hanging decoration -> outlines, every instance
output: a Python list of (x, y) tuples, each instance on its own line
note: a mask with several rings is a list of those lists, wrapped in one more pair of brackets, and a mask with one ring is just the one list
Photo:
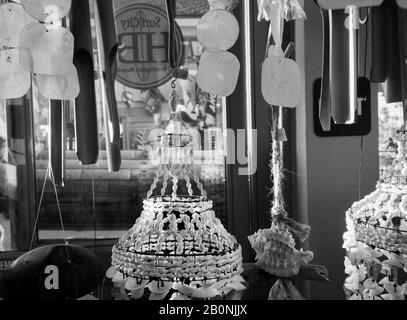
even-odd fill
[(99, 152), (99, 141), (98, 120), (96, 99), (95, 80), (95, 75), (92, 32), (91, 18), (89, 1), (76, 0), (72, 0), (72, 4), (70, 16), (70, 29), (74, 37), (74, 49), (73, 62), (78, 72), (79, 84), (82, 89), (77, 97), (75, 101), (75, 123), (76, 151), (78, 159), (82, 165), (89, 165), (97, 163)]
[(322, 75), (321, 82), (321, 92), (319, 104), (319, 118), (323, 131), (327, 132), (331, 131), (332, 118), (331, 99), (331, 92), (330, 79), (329, 75), (331, 62), (330, 57), (330, 11), (320, 7), (322, 21), (323, 31), (323, 50)]
[(145, 201), (143, 211), (133, 227), (119, 241), (113, 248), (112, 266), (107, 272), (107, 276), (112, 279), (115, 287), (114, 296), (118, 299), (139, 299), (149, 293), (149, 300), (161, 300), (168, 297), (174, 300), (207, 299), (222, 297), (245, 289), (241, 275), (242, 263), (241, 249), (235, 238), (226, 231), (212, 209), (212, 202), (207, 199), (207, 195), (193, 167), (193, 148), (191, 144), (193, 137), (189, 135), (186, 128), (177, 112), (178, 98), (175, 93), (170, 99), (171, 115), (164, 129), (165, 133), (160, 137), (159, 158), (159, 169)]
[(0, 5), (0, 91), (0, 99), (9, 99), (20, 98), (27, 93), (31, 86), (31, 80), (30, 73), (23, 69), (19, 63), (19, 40), (20, 34), (24, 27), (34, 21), (24, 10), (21, 5), (14, 3), (5, 3)]
[[(330, 131), (331, 127), (331, 116), (336, 124), (353, 124), (357, 123), (358, 97), (359, 55), (359, 31), (361, 23), (359, 8), (379, 6), (384, 0), (339, 1), (325, 0), (316, 0), (320, 7), (323, 21), (324, 36), (323, 67), (320, 108), (320, 119), (322, 127), (324, 131)], [(343, 54), (344, 48), (348, 54)], [(343, 65), (347, 65), (345, 70)]]
[[(271, 0), (267, 1), (263, 0), (259, 2), (259, 20), (264, 19), (270, 23), (269, 38), (275, 43), (271, 46), (271, 42), (268, 43), (266, 58), (262, 67), (262, 94), (267, 103), (273, 105), (291, 108), (295, 108), (301, 103), (302, 91), (301, 72), (298, 65), (295, 61), (284, 56), (282, 45), (284, 25), (284, 21), (292, 18), (297, 19), (305, 16), (305, 15), (298, 3), (289, 2), (277, 0)], [(284, 9), (290, 4), (290, 13)], [(293, 14), (294, 10), (297, 14)]]
[(73, 63), (74, 38), (70, 31), (63, 27), (63, 19), (70, 9), (71, 1), (40, 1), (38, 6), (33, 6), (33, 1), (23, 1), (22, 4), (27, 13), (39, 21), (25, 26), (20, 35), (20, 54), (19, 61), (22, 67), (27, 71), (33, 73), (33, 79), (41, 95), (49, 99), (62, 100), (73, 100), (78, 96), (80, 89), (77, 71)]
[(395, 166), (403, 162), (403, 169), (395, 175), (384, 179), (379, 182), (375, 191), (353, 205), (346, 215), (347, 231), (344, 235), (344, 248), (348, 251), (345, 260), (345, 272), (347, 276), (344, 287), (349, 300), (407, 300), (407, 168), (406, 164), (407, 138), (406, 131), (403, 131), (403, 141), (399, 143), (399, 154), (395, 162)]
[(226, 97), (232, 94), (236, 87), (240, 70), (240, 63), (235, 55), (227, 51), (232, 48), (238, 39), (240, 31), (239, 23), (234, 15), (228, 10), (232, 10), (238, 3), (238, 1), (221, 1), (210, 1), (211, 10), (202, 17), (197, 26), (197, 36), (199, 41), (205, 48), (200, 60), (197, 78), (197, 83), (202, 90), (211, 94), (219, 96)]
[[(283, 175), (282, 144), (286, 139), (283, 123), (282, 107), (276, 106), (271, 106), (271, 123), (272, 157), (269, 165), (272, 172), (273, 192), (272, 206), (270, 210), (272, 222), (270, 229), (260, 230), (248, 238), (256, 254), (256, 260), (258, 265), (267, 272), (278, 277), (290, 277), (297, 274), (301, 266), (310, 262), (313, 258), (313, 253), (309, 251), (298, 250), (295, 246), (295, 237), (302, 242), (308, 238), (310, 230), (309, 226), (302, 225), (288, 218), (283, 197)], [(284, 19), (297, 18), (295, 19), (305, 18), (305, 14), (297, 1), (268, 1), (258, 0), (259, 19), (270, 20), (270, 31), (266, 50), (266, 73), (268, 68), (271, 75), (274, 69), (278, 70), (277, 61), (283, 61), (292, 70), (296, 69), (291, 62), (285, 61), (290, 55), (294, 47), (291, 43), (284, 54), (281, 47), (284, 23)], [(270, 299), (277, 299), (283, 295), (292, 299), (303, 299), (299, 296), (288, 294), (282, 283), (277, 283), (270, 291)], [(289, 102), (287, 106), (292, 107), (300, 102), (301, 95), (291, 104), (284, 95), (271, 97), (270, 102)], [(264, 89), (268, 86), (281, 86), (285, 83), (277, 84), (275, 79), (266, 76), (262, 80), (267, 82), (262, 84)], [(300, 73), (294, 72), (297, 79), (291, 78), (289, 83), (291, 87), (295, 81), (300, 83)], [(285, 10), (285, 5), (292, 9)], [(278, 60), (267, 60), (271, 57)], [(274, 45), (270, 44), (274, 39)]]
[(135, 225), (122, 237), (112, 250), (112, 266), (105, 275), (113, 280), (114, 286), (113, 294), (116, 299), (141, 299), (147, 295), (149, 300), (162, 300), (168, 298), (172, 300), (209, 299), (223, 297), (231, 297), (245, 289), (244, 280), (240, 275), (242, 268), (241, 248), (234, 237), (227, 232), (212, 209), (213, 204), (208, 199), (202, 184), (193, 167), (193, 137), (189, 133), (178, 112), (179, 98), (175, 86), (177, 78), (185, 79), (188, 71), (181, 69), (177, 61), (172, 30), (174, 26), (175, 16), (173, 0), (167, 0), (166, 4), (170, 25), (169, 55), (174, 77), (172, 84), (173, 90), (169, 100), (170, 115), (160, 139), (158, 154), (159, 165), (156, 176), (144, 202), (143, 210)]
[(95, 20), (96, 26), (98, 53), (99, 69), (99, 73), (101, 77), (102, 91), (102, 101), (105, 137), (108, 168), (109, 172), (116, 172), (120, 170), (121, 164), (120, 124), (115, 91), (115, 81), (118, 69), (118, 58), (117, 60), (118, 47), (113, 2), (104, 0), (96, 0)]

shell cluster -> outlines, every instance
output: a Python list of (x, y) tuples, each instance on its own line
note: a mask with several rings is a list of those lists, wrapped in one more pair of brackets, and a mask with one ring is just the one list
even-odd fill
[(353, 205), (346, 215), (347, 227), (348, 231), (344, 235), (344, 248), (348, 251), (345, 260), (345, 272), (347, 276), (344, 287), (349, 299), (356, 300), (405, 300), (407, 296), (407, 284), (406, 280), (407, 270), (407, 176), (385, 178), (379, 182), (375, 191)]
[(298, 274), (301, 266), (310, 262), (313, 258), (313, 253), (309, 251), (297, 250), (295, 247), (295, 241), (288, 227), (282, 223), (273, 223), (270, 229), (260, 230), (249, 238), (250, 243), (257, 254), (256, 256), (257, 264), (264, 270), (269, 273), (278, 277), (290, 277)]

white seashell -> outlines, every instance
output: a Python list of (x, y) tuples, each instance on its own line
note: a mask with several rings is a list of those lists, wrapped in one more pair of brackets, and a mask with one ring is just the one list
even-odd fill
[(152, 281), (147, 286), (150, 291), (155, 294), (161, 294), (168, 293), (168, 291), (172, 288), (173, 284), (171, 282), (159, 281)]
[(130, 294), (133, 299), (137, 300), (143, 297), (144, 295), (145, 289), (144, 287), (136, 290), (131, 291), (131, 294)]
[(109, 279), (113, 279), (118, 272), (118, 270), (113, 266), (111, 266), (106, 272), (106, 277)]
[(128, 278), (125, 285), (125, 288), (130, 291), (134, 291), (143, 288), (145, 288), (149, 281), (147, 280), (138, 279), (134, 278)]
[(246, 286), (245, 286), (240, 282), (232, 282), (234, 283), (230, 283), (225, 287), (228, 287), (232, 289), (232, 290), (239, 291), (243, 291), (247, 289)]
[(150, 297), (149, 298), (150, 301), (160, 301), (164, 300), (166, 296), (168, 293), (167, 291), (166, 293), (160, 294), (151, 293)]
[(174, 293), (170, 299), (172, 301), (185, 301), (190, 300), (190, 298), (184, 295), (178, 293)]
[(113, 284), (114, 283), (118, 283), (123, 282), (124, 279), (123, 274), (122, 274), (119, 272), (117, 272), (112, 279)]
[(220, 294), (219, 291), (212, 287), (202, 287), (193, 291), (192, 296), (193, 297), (199, 299), (210, 299), (215, 297), (219, 295)]
[(192, 294), (196, 289), (193, 288), (189, 286), (185, 285), (181, 283), (174, 283), (173, 288), (173, 289), (177, 291), (181, 294), (185, 296), (192, 296)]

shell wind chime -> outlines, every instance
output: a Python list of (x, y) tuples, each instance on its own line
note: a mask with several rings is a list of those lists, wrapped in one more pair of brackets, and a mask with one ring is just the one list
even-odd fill
[(144, 202), (143, 211), (133, 227), (123, 235), (112, 251), (112, 266), (107, 272), (107, 277), (111, 278), (115, 287), (113, 292), (116, 299), (139, 299), (149, 293), (149, 300), (161, 300), (168, 298), (175, 300), (206, 299), (229, 296), (234, 293), (244, 290), (244, 280), (240, 275), (242, 268), (241, 248), (234, 237), (228, 233), (212, 209), (212, 201), (208, 200), (203, 186), (193, 168), (193, 159), (192, 138), (183, 124), (177, 110), (175, 90), (170, 102), (172, 113), (161, 137), (158, 153), (159, 166), (156, 176)]
[(344, 287), (348, 299), (353, 300), (407, 300), (407, 164), (406, 150), (407, 138), (407, 131), (403, 130), (404, 137), (399, 144), (398, 155), (394, 162), (394, 171), (390, 177), (385, 178), (378, 182), (376, 190), (359, 201), (353, 204), (346, 214), (347, 231), (344, 235), (344, 247), (348, 253), (345, 259), (345, 272), (347, 276)]
[[(299, 105), (301, 97), (301, 84), (299, 67), (296, 62), (288, 58), (293, 44), (284, 53), (281, 47), (284, 24), (284, 20), (305, 18), (305, 14), (297, 1), (259, 0), (259, 20), (264, 19), (270, 22), (270, 29), (266, 55), (266, 59), (263, 65), (262, 76), (262, 89), (265, 100), (270, 104), (272, 117), (271, 122), (272, 156), (270, 167), (272, 171), (273, 193), (273, 200), (271, 210), (272, 223), (270, 229), (260, 230), (248, 238), (256, 254), (256, 260), (258, 265), (267, 272), (280, 278), (288, 278), (298, 274), (301, 266), (310, 262), (313, 258), (313, 253), (309, 251), (298, 250), (295, 245), (295, 237), (302, 242), (306, 240), (310, 231), (309, 226), (302, 225), (288, 218), (283, 197), (283, 190), (282, 143), (287, 139), (282, 124), (282, 107), (295, 107)], [(295, 300), (302, 296), (294, 290), (293, 285), (287, 280), (277, 282), (271, 290), (269, 299), (273, 300), (288, 296)], [(273, 39), (275, 44), (271, 45)]]
[[(170, 25), (169, 58), (175, 80), (171, 83), (173, 88), (169, 103), (171, 113), (160, 138), (158, 153), (158, 171), (143, 204), (143, 211), (133, 227), (126, 233), (112, 249), (112, 265), (105, 275), (114, 283), (113, 296), (118, 300), (140, 299), (148, 296), (148, 300), (181, 300), (227, 298), (232, 299), (245, 289), (244, 280), (241, 275), (242, 269), (242, 259), (241, 248), (234, 236), (228, 233), (213, 211), (212, 201), (208, 200), (206, 192), (193, 167), (193, 136), (188, 132), (179, 112), (179, 97), (175, 89), (177, 78), (186, 79), (188, 73), (177, 62), (173, 36), (175, 16), (173, 0), (166, 0), (167, 12)], [(226, 49), (232, 44), (228, 38), (226, 47), (222, 40), (208, 37), (209, 41), (215, 40)], [(222, 1), (212, 1), (213, 5), (219, 6)], [(206, 34), (204, 31), (200, 36), (205, 38)], [(210, 29), (210, 25), (205, 26)]]
[(231, 11), (238, 5), (239, 0), (213, 0), (209, 2), (211, 10), (202, 17), (197, 26), (197, 33), (198, 41), (203, 45), (205, 49), (200, 59), (197, 81), (200, 88), (204, 91), (217, 96), (226, 97), (233, 93), (237, 84), (240, 68), (240, 63), (237, 57), (233, 54), (228, 52), (238, 40), (240, 29), (238, 21)]

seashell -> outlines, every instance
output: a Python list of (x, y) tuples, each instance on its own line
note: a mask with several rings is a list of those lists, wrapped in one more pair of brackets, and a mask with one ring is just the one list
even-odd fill
[(190, 298), (184, 295), (178, 293), (174, 293), (171, 297), (170, 300), (173, 301), (185, 301), (190, 300)]
[(195, 289), (189, 286), (185, 285), (181, 283), (174, 283), (173, 285), (173, 289), (177, 291), (181, 294), (187, 296), (191, 296)]
[(240, 282), (235, 282), (227, 284), (226, 288), (230, 288), (235, 291), (243, 291), (247, 289), (246, 286), (245, 286)]
[(164, 300), (168, 293), (169, 292), (166, 292), (161, 294), (151, 293), (151, 294), (149, 298), (150, 301), (160, 301)]
[(113, 279), (115, 276), (119, 271), (113, 266), (111, 266), (106, 272), (106, 277), (109, 279)]
[(137, 300), (143, 297), (145, 292), (145, 288), (143, 287), (144, 288), (140, 288), (136, 290), (132, 290), (130, 294), (130, 295), (133, 299)]
[(118, 271), (112, 279), (112, 282), (115, 283), (119, 283), (124, 281), (124, 278), (122, 273), (119, 272)]
[(147, 280), (132, 278), (128, 278), (125, 285), (125, 288), (130, 291), (134, 291), (143, 288), (145, 288), (149, 281)]
[(147, 286), (150, 291), (155, 294), (161, 294), (168, 293), (172, 287), (173, 285), (171, 282), (167, 281), (152, 281)]
[(239, 36), (240, 30), (238, 21), (234, 15), (224, 10), (211, 10), (202, 17), (197, 26), (197, 36), (200, 43), (207, 48), (215, 49), (225, 51), (230, 49), (236, 42)]
[(193, 298), (202, 299), (210, 299), (220, 295), (219, 291), (216, 289), (212, 287), (202, 287), (193, 291), (192, 296)]

